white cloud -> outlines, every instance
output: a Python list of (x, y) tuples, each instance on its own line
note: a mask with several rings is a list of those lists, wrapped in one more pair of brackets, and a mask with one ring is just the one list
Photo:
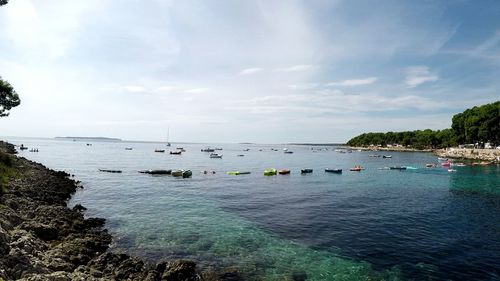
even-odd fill
[(375, 77), (368, 77), (370, 78), (358, 79), (346, 80), (339, 82), (332, 82), (325, 84), (328, 86), (354, 86), (367, 85), (375, 83), (377, 80), (377, 78)]
[(283, 68), (280, 68), (276, 69), (277, 71), (292, 72), (306, 71), (312, 69), (313, 67), (313, 65), (312, 65), (306, 64), (308, 65), (295, 65)]
[(255, 68), (250, 68), (244, 69), (238, 74), (240, 75), (245, 75), (257, 73), (263, 71), (263, 69), (262, 68), (254, 67)]
[(161, 86), (156, 88), (155, 87), (154, 92), (170, 92), (179, 88), (175, 86)]
[(209, 88), (191, 88), (193, 89), (189, 89), (185, 91), (186, 93), (195, 94), (205, 93), (205, 92), (209, 91)]
[(137, 93), (142, 92), (146, 92), (147, 90), (147, 89), (141, 86), (132, 85), (128, 85), (123, 87), (124, 90), (130, 92), (135, 92)]
[(434, 82), (438, 80), (439, 78), (437, 75), (430, 72), (429, 67), (425, 66), (415, 66), (411, 67), (406, 68), (406, 84), (408, 88), (413, 88), (427, 82)]

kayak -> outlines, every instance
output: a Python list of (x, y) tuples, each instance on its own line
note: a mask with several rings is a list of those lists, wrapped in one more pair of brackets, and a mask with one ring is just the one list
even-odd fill
[(245, 172), (235, 171), (231, 171), (226, 173), (229, 175), (242, 175), (251, 174), (251, 172)]
[(279, 170), (278, 172), (281, 176), (282, 175), (290, 174), (290, 170), (286, 169), (281, 169), (283, 170)]
[(264, 175), (267, 176), (272, 176), (277, 174), (277, 170), (273, 168), (269, 169), (267, 169), (264, 171)]

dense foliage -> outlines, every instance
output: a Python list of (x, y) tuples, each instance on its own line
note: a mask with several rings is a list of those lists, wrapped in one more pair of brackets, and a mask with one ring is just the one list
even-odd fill
[(20, 101), (19, 97), (10, 84), (6, 81), (2, 80), (1, 76), (0, 78), (0, 117), (8, 116), (9, 114), (9, 110), (13, 107), (20, 105)]
[(463, 113), (457, 114), (452, 118), (452, 127), (457, 137), (458, 143), (465, 143), (490, 142), (494, 144), (500, 144), (500, 101), (497, 102), (465, 110)]
[(8, 3), (8, 0), (0, 0), (0, 6), (4, 5)]
[(430, 148), (442, 148), (456, 146), (459, 144), (465, 144), (484, 143), (489, 142), (495, 145), (500, 144), (500, 101), (493, 103), (468, 109), (461, 113), (454, 115), (452, 122), (452, 129), (447, 129), (434, 131), (429, 129), (423, 130), (399, 132), (375, 133), (366, 133), (355, 137), (348, 141), (347, 145), (354, 146), (368, 146), (373, 145), (377, 146), (398, 145), (419, 149)]

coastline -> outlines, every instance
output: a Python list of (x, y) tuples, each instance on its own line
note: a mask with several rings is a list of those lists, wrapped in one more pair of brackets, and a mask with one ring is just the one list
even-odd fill
[(377, 146), (369, 147), (356, 147), (346, 146), (350, 149), (353, 150), (372, 151), (386, 151), (393, 152), (391, 151), (398, 152), (432, 152), (435, 150), (431, 149), (425, 149), (421, 150), (412, 148), (398, 147), (375, 147)]
[(162, 261), (156, 264), (148, 264), (137, 258), (125, 254), (110, 251), (112, 237), (104, 227), (105, 218), (84, 218), (86, 208), (78, 204), (70, 209), (67, 205), (69, 199), (81, 186), (65, 172), (51, 170), (40, 164), (14, 155), (15, 151), (13, 144), (0, 142), (0, 152), (3, 159), (7, 159), (7, 165), (12, 172), (0, 193), (0, 280), (24, 280), (28, 281), (43, 280), (159, 280), (221, 280), (220, 276), (213, 272), (202, 272), (197, 270), (194, 262), (185, 260), (169, 261)]
[(458, 159), (481, 161), (486, 161), (492, 163), (500, 163), (500, 149), (477, 149), (459, 148), (435, 149), (425, 149), (421, 150), (417, 149), (400, 147), (347, 147), (352, 150), (373, 151), (402, 152), (424, 152), (433, 153), (439, 157)]

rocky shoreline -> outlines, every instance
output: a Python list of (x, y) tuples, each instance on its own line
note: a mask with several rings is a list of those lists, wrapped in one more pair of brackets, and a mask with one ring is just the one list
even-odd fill
[(500, 163), (500, 149), (478, 149), (456, 148), (450, 148), (446, 149), (440, 149), (433, 152), (440, 157), (471, 160), (480, 161), (485, 161), (491, 163)]
[(1, 156), (8, 164), (0, 163), (0, 165), (7, 165), (13, 171), (0, 191), (0, 280), (23, 280), (27, 281), (48, 280), (60, 281), (73, 280), (215, 280), (227, 279), (216, 274), (197, 271), (195, 262), (183, 260), (169, 262), (165, 261), (154, 264), (147, 264), (141, 260), (122, 253), (108, 251), (113, 238), (104, 227), (105, 220), (101, 218), (84, 218), (85, 207), (77, 205), (71, 209), (66, 205), (71, 196), (79, 187), (78, 182), (72, 179), (70, 175), (64, 172), (51, 170), (42, 165), (14, 155), (15, 151), (13, 145), (1, 142), (0, 147)]
[(440, 157), (459, 159), (473, 160), (480, 161), (486, 161), (492, 163), (500, 163), (500, 149), (476, 149), (458, 148), (436, 149), (426, 149), (420, 150), (411, 148), (399, 147), (350, 147), (348, 148), (353, 150), (372, 151), (376, 151), (399, 152), (431, 152)]

